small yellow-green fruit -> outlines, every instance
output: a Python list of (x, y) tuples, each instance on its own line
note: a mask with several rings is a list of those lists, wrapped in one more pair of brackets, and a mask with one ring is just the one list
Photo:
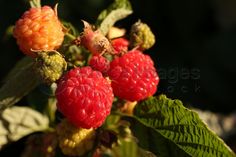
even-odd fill
[(35, 60), (34, 68), (36, 75), (38, 75), (40, 79), (44, 82), (48, 84), (50, 84), (58, 80), (66, 69), (67, 65), (66, 61), (65, 60), (59, 52), (55, 51), (44, 51), (46, 52), (41, 52), (37, 53), (37, 57)]
[(93, 129), (88, 129), (78, 128), (73, 125), (66, 120), (63, 120), (58, 126), (56, 130), (57, 130), (59, 145), (59, 146), (64, 154), (66, 155), (73, 156), (81, 156), (83, 155), (90, 150), (91, 150), (94, 144), (95, 138), (95, 130)]
[(137, 47), (142, 50), (145, 50), (151, 48), (155, 43), (155, 37), (153, 33), (147, 24), (140, 22), (142, 21), (137, 21), (139, 22), (134, 23), (131, 28), (130, 37), (130, 44), (131, 48), (135, 48)]

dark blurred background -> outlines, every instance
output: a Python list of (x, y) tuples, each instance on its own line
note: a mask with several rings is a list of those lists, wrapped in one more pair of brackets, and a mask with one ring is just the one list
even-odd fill
[[(140, 19), (151, 27), (156, 36), (157, 41), (155, 46), (146, 52), (151, 55), (159, 72), (161, 80), (159, 86), (158, 93), (164, 93), (173, 98), (181, 99), (185, 104), (207, 110), (228, 114), (236, 109), (236, 104), (234, 100), (236, 85), (236, 62), (234, 53), (236, 53), (236, 0), (182, 0), (178, 1), (174, 0), (131, 0), (134, 12), (131, 16), (117, 23), (116, 26), (120, 27), (124, 27), (128, 30), (133, 23)], [(0, 0), (0, 45), (0, 78), (2, 79), (18, 60), (24, 56), (19, 50), (14, 39), (5, 35), (6, 29), (16, 21), (29, 6), (26, 0)], [(59, 2), (59, 7), (58, 9), (60, 18), (70, 22), (81, 30), (81, 23), (80, 19), (84, 19), (91, 23), (94, 23), (100, 11), (108, 6), (113, 0), (66, 0), (50, 1), (42, 0), (43, 4), (48, 4), (52, 6)]]

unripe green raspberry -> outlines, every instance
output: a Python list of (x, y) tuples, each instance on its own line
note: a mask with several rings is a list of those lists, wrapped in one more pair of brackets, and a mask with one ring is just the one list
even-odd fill
[(147, 24), (141, 22), (141, 21), (137, 21), (139, 22), (134, 23), (131, 28), (130, 37), (130, 42), (131, 48), (139, 47), (141, 50), (145, 50), (151, 48), (155, 43), (155, 37), (153, 33)]
[(38, 75), (42, 81), (48, 84), (50, 84), (58, 80), (66, 69), (67, 65), (66, 61), (64, 59), (61, 54), (56, 51), (44, 51), (46, 52), (41, 52), (37, 53), (37, 56), (34, 67), (35, 69), (36, 75)]
[(93, 129), (88, 129), (78, 128), (73, 125), (66, 120), (63, 120), (58, 126), (56, 130), (58, 135), (59, 145), (62, 151), (65, 155), (72, 156), (80, 156), (84, 155), (87, 151), (91, 150), (94, 144), (95, 136), (95, 130)]

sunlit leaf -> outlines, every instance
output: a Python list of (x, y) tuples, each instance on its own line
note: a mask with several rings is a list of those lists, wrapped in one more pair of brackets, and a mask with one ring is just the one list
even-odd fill
[(49, 125), (49, 118), (36, 111), (28, 107), (23, 107), (15, 106), (6, 109), (1, 113), (0, 120), (0, 147), (10, 142), (16, 141), (25, 136), (34, 132), (41, 131), (48, 129)]
[(133, 131), (135, 135), (139, 140), (139, 144), (146, 149), (147, 149), (154, 153), (158, 156), (165, 157), (182, 156), (180, 157), (189, 156), (199, 156), (216, 157), (221, 156), (230, 157), (234, 157), (235, 155), (231, 149), (214, 133), (205, 125), (199, 117), (198, 114), (184, 107), (181, 101), (177, 100), (172, 100), (163, 95), (158, 98), (152, 97), (142, 102), (137, 105), (134, 112), (134, 116), (137, 121), (133, 123)]
[(129, 0), (114, 0), (114, 2), (106, 9), (102, 11), (99, 15), (97, 20), (97, 24), (99, 27), (99, 28), (104, 35), (106, 35), (111, 27), (118, 21), (126, 17), (131, 14), (132, 14), (132, 8), (130, 3)]

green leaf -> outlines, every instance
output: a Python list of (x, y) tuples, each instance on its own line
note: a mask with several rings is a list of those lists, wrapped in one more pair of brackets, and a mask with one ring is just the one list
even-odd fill
[(112, 151), (107, 151), (107, 155), (111, 156), (112, 157), (157, 157), (157, 156), (150, 152), (143, 149), (139, 147), (138, 146), (136, 142), (132, 139), (128, 138), (124, 139), (120, 138), (119, 140), (119, 144), (115, 146), (110, 150)]
[(28, 107), (24, 107), (14, 106), (15, 107), (8, 108), (1, 113), (0, 120), (0, 144), (0, 148), (4, 145), (10, 142), (16, 141), (21, 138), (25, 136), (34, 132), (47, 130), (49, 126), (49, 122), (48, 117), (47, 117), (36, 111)]
[(97, 24), (99, 27), (99, 28), (104, 35), (106, 35), (111, 27), (118, 21), (126, 17), (131, 14), (132, 14), (132, 8), (130, 3), (129, 0), (115, 0), (107, 9), (102, 11), (99, 15), (97, 20)]
[(224, 157), (234, 157), (235, 155), (231, 149), (214, 133), (202, 122), (197, 113), (194, 112), (184, 107), (181, 101), (177, 100), (172, 100), (163, 95), (162, 95), (157, 98), (156, 97), (152, 97), (142, 102), (137, 105), (134, 111), (134, 115), (135, 121), (131, 123), (133, 128), (134, 135), (139, 138), (139, 144), (146, 149), (148, 149), (152, 152), (161, 157), (171, 157), (176, 156), (187, 157), (191, 156)]
[(111, 152), (108, 148), (107, 152), (104, 153), (107, 155), (113, 157), (140, 157), (142, 156), (138, 156), (138, 148), (137, 143), (132, 140), (128, 139), (120, 139), (119, 142), (119, 144), (113, 147), (112, 146)]
[(28, 57), (23, 57), (25, 58), (21, 59), (9, 73), (6, 77), (0, 89), (0, 110), (1, 110), (14, 104), (19, 101), (22, 97), (26, 95), (39, 84), (37, 77), (33, 72), (33, 59), (32, 59)]

